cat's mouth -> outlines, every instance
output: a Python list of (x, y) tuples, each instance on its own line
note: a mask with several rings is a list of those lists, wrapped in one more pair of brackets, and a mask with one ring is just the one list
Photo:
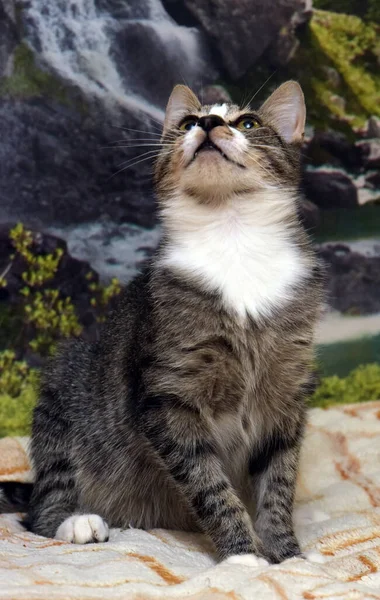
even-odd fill
[(215, 144), (208, 138), (202, 142), (195, 152), (193, 158), (193, 160), (195, 160), (199, 153), (203, 152), (204, 151), (215, 151), (219, 153), (225, 160), (234, 164), (242, 168), (246, 168), (242, 165), (231, 159)]
[(224, 159), (229, 160), (227, 156), (212, 142), (208, 139), (206, 139), (197, 149), (194, 154), (194, 158), (196, 158), (199, 153), (205, 151), (217, 151)]

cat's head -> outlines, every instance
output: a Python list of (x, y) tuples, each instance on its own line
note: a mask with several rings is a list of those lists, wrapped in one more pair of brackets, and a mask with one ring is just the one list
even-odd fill
[(276, 90), (256, 112), (248, 106), (242, 108), (232, 104), (202, 106), (198, 98), (188, 87), (181, 85), (175, 87), (168, 101), (162, 137), (162, 150), (156, 164), (156, 183), (160, 196), (176, 193), (185, 194), (201, 203), (219, 203), (232, 196), (270, 189), (297, 187), (299, 172), (299, 150), (303, 138), (305, 122), (305, 106), (303, 93), (298, 83), (289, 80)]

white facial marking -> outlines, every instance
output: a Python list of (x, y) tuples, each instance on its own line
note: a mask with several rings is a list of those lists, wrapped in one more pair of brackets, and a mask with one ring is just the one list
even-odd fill
[(217, 115), (224, 119), (228, 111), (228, 105), (225, 103), (221, 105), (213, 105), (210, 110), (209, 114)]
[(102, 542), (107, 541), (109, 534), (109, 529), (107, 523), (99, 516), (95, 514), (90, 514), (86, 515), (73, 515), (65, 520), (58, 528), (54, 538), (72, 543), (83, 544), (94, 542)]
[(269, 562), (265, 559), (257, 556), (253, 554), (242, 554), (240, 555), (235, 555), (231, 556), (224, 560), (221, 564), (226, 565), (225, 564), (246, 566), (252, 568), (256, 568), (269, 566)]

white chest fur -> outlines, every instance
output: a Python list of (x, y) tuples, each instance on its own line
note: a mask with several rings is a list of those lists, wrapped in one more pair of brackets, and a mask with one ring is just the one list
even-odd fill
[(269, 316), (273, 311), (286, 303), (291, 297), (293, 286), (308, 274), (308, 261), (296, 246), (289, 228), (284, 225), (288, 215), (290, 199), (271, 192), (266, 192), (260, 196), (242, 200), (238, 198), (228, 206), (216, 209), (208, 206), (191, 206), (181, 198), (176, 207), (167, 210), (173, 232), (169, 243), (163, 256), (162, 261), (165, 265), (182, 271), (186, 274), (196, 277), (206, 289), (219, 292), (226, 308), (244, 318), (248, 314), (256, 319)]

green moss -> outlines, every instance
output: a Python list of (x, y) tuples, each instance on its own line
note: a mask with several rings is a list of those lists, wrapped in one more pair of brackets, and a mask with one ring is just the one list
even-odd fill
[[(319, 48), (331, 62), (342, 78), (342, 92), (344, 86), (347, 90), (343, 97), (347, 98), (348, 104), (345, 111), (348, 116), (350, 111), (349, 101), (355, 98), (354, 111), (358, 106), (362, 109), (356, 118), (365, 117), (372, 114), (380, 114), (380, 73), (377, 60), (380, 53), (380, 43), (379, 38), (380, 28), (373, 23), (366, 23), (358, 17), (351, 15), (339, 14), (323, 11), (315, 11), (310, 27), (311, 34)], [(323, 81), (319, 81), (319, 85), (323, 85)]]
[(36, 392), (33, 386), (29, 384), (22, 392), (20, 396), (14, 398), (6, 394), (0, 394), (0, 438), (9, 435), (14, 436), (29, 435), (32, 419), (32, 414), (36, 401)]
[(362, 365), (353, 370), (347, 377), (343, 378), (336, 376), (327, 377), (322, 379), (321, 384), (310, 400), (310, 406), (315, 407), (325, 407), (334, 404), (345, 404), (378, 400), (380, 397), (380, 364), (374, 363), (375, 364)]
[(14, 98), (26, 99), (36, 97), (45, 97), (53, 99), (63, 104), (69, 105), (84, 115), (88, 114), (88, 107), (84, 99), (79, 94), (71, 92), (70, 88), (51, 73), (42, 69), (36, 65), (33, 53), (25, 43), (21, 43), (15, 50), (14, 57), (13, 73), (7, 77), (3, 77), (0, 81), (0, 96), (10, 96)]
[(370, 115), (375, 114), (380, 115), (380, 71), (378, 67), (378, 59), (380, 55), (380, 26), (373, 22), (367, 22), (355, 16), (316, 10), (309, 24), (299, 35), (300, 45), (292, 60), (284, 67), (276, 70), (263, 61), (255, 67), (236, 83), (223, 82), (236, 102), (247, 102), (257, 90), (253, 103), (259, 104), (268, 96), (271, 90), (288, 78), (294, 78), (300, 82), (305, 93), (308, 115), (308, 123), (320, 129), (334, 128), (352, 137), (354, 128), (362, 127)]
[[(374, 23), (366, 23), (356, 16), (316, 10), (308, 27), (302, 35), (299, 50), (288, 66), (289, 74), (299, 80), (304, 90), (307, 104), (309, 122), (320, 129), (329, 128), (339, 129), (350, 135), (352, 130), (363, 125), (371, 114), (380, 114), (380, 73), (377, 65), (378, 55), (380, 51), (379, 40), (379, 27)], [(335, 81), (330, 81), (329, 72), (336, 73)]]
[(11, 95), (12, 97), (25, 98), (46, 95), (57, 99), (64, 102), (68, 101), (67, 94), (62, 84), (51, 74), (37, 67), (35, 63), (33, 53), (25, 43), (21, 43), (16, 49), (14, 53), (14, 63), (13, 74), (8, 77), (4, 77), (0, 84), (0, 95)]

